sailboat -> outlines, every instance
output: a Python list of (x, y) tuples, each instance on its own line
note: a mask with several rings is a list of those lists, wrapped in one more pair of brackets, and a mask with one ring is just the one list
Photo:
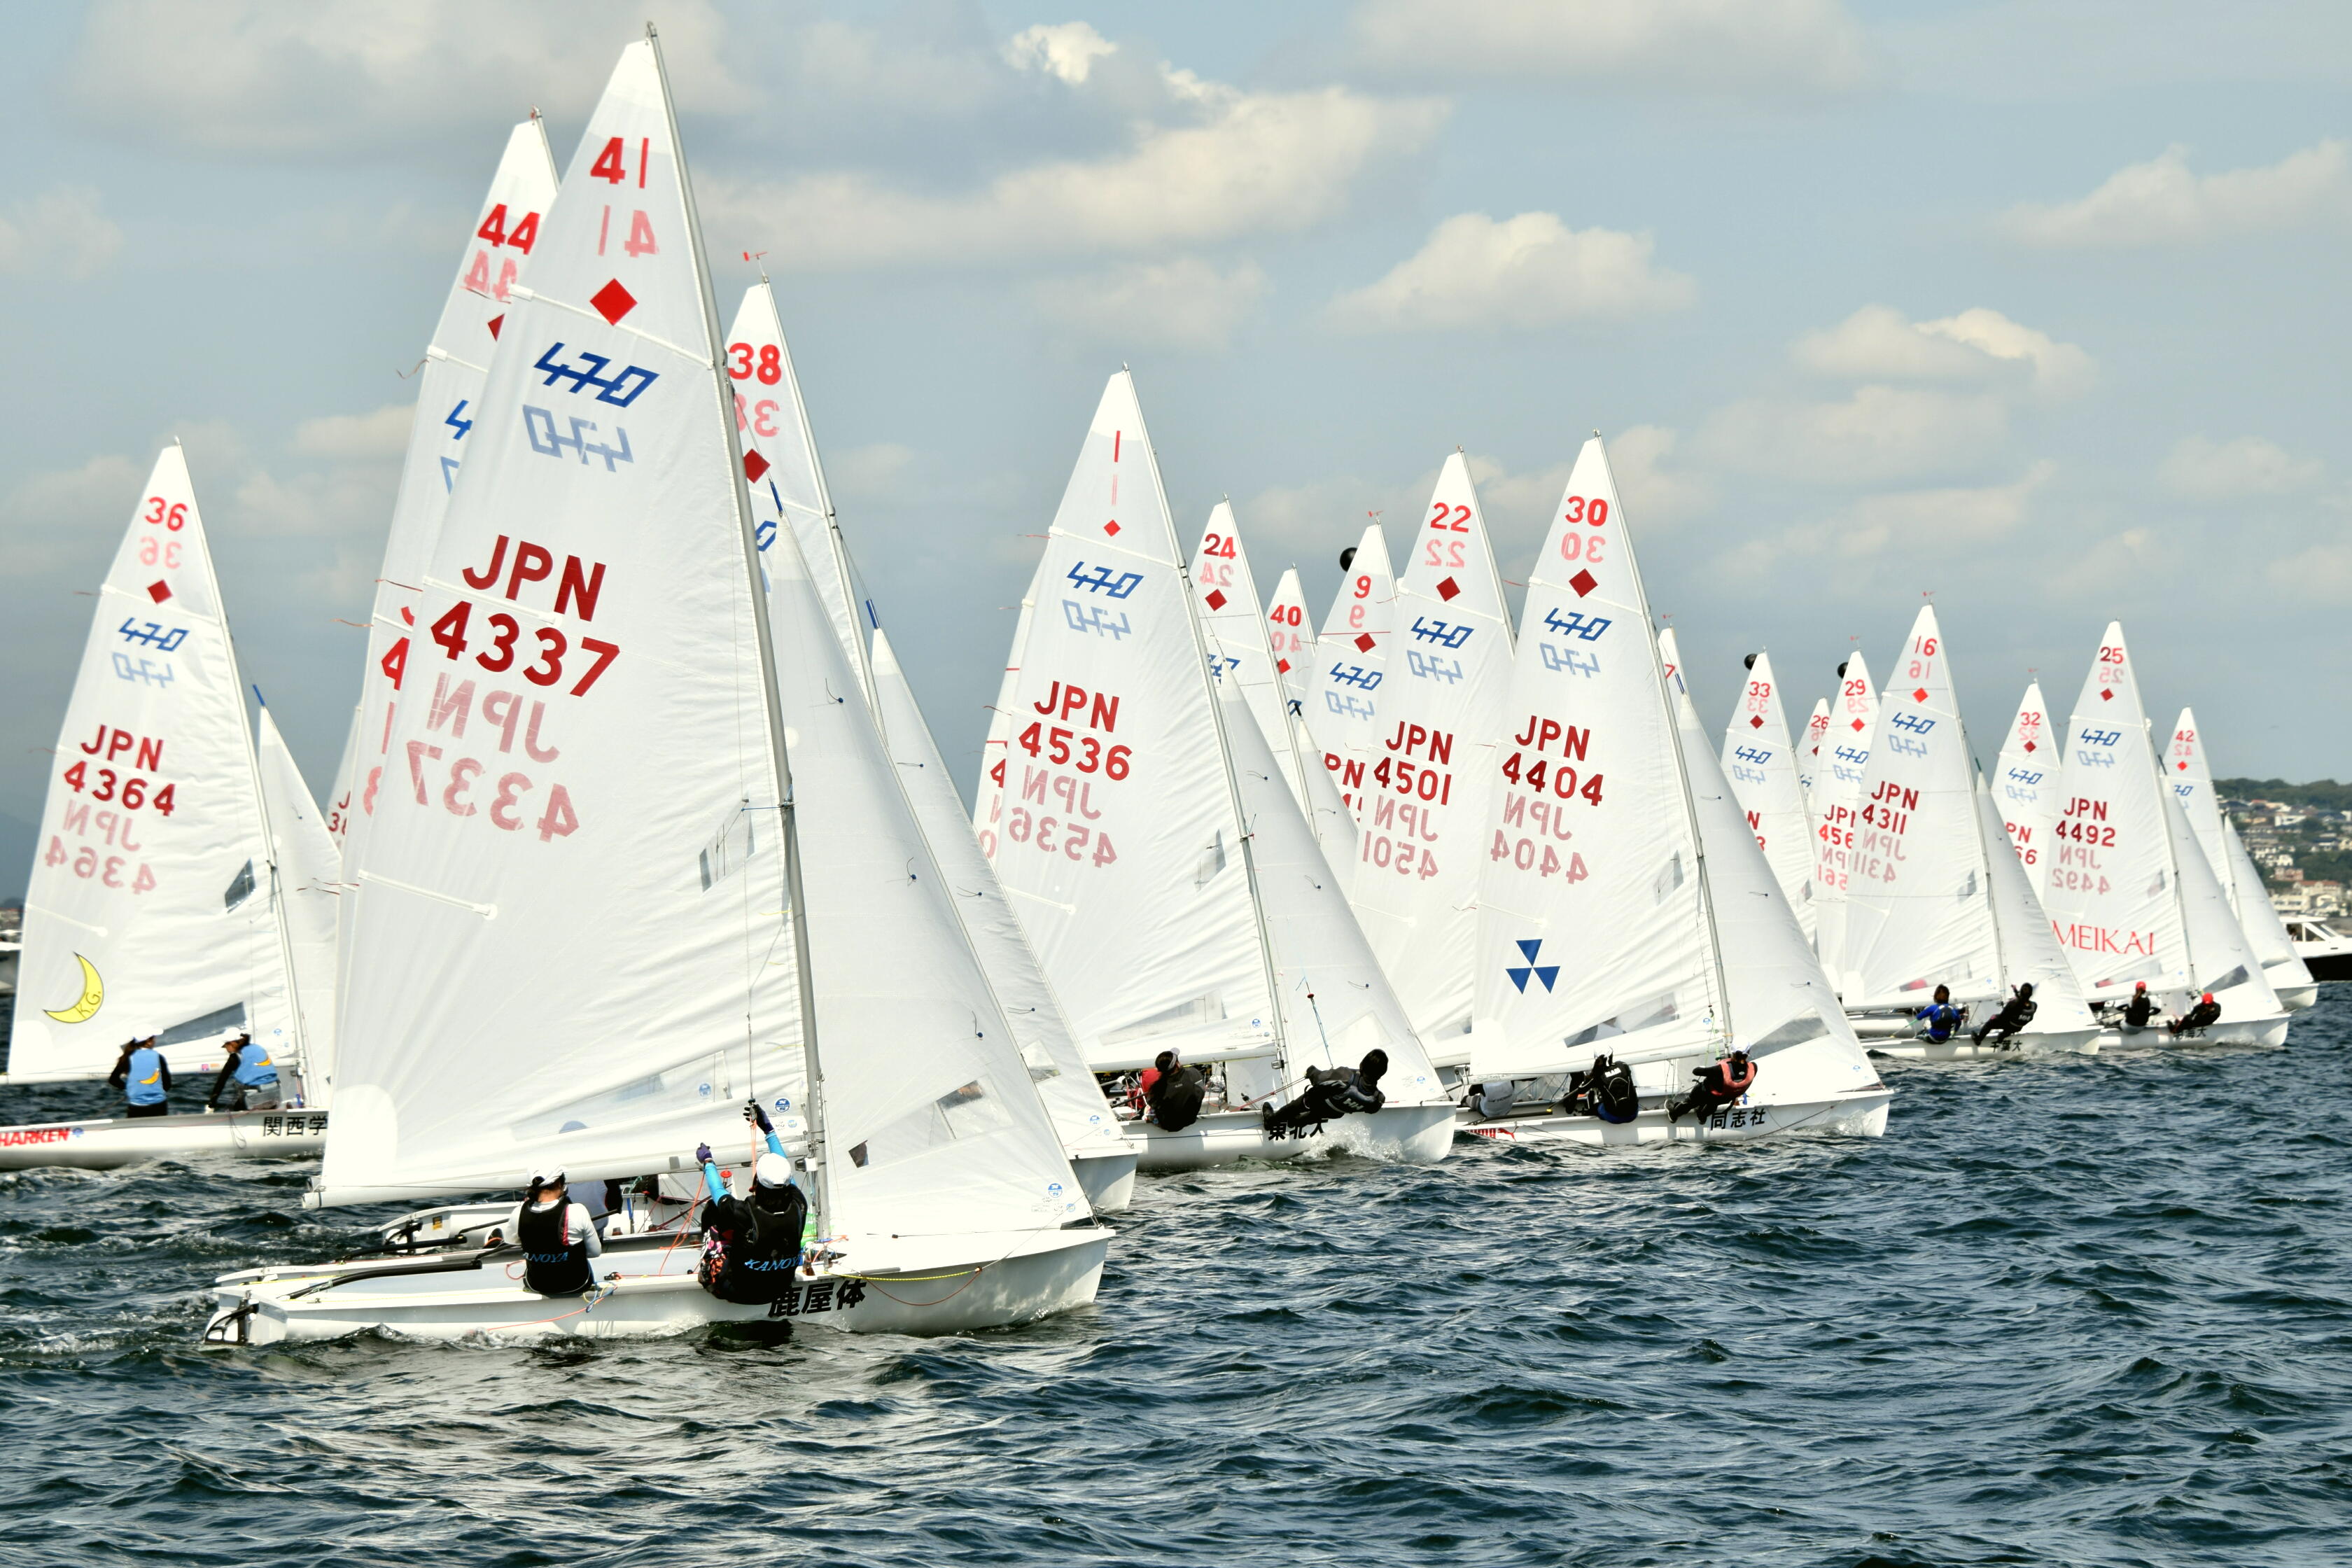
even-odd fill
[(765, 555), (782, 531), (794, 535), (860, 695), (878, 724), (933, 858), (950, 879), (966, 933), (1016, 1028), (1025, 1058), (1085, 1193), (1098, 1212), (1123, 1208), (1131, 1195), (1136, 1159), (1084, 1060), (1059, 1002), (1043, 975), (978, 844), (920, 709), (882, 635), (874, 604), (864, 589), (830, 497), (814, 433), (771, 285), (765, 278), (747, 289), (725, 343), (759, 548)]
[(2062, 764), (2056, 740), (2038, 679), (2029, 683), (1998, 758), (1996, 768), (2005, 832), (2038, 900), (2046, 890), (2047, 866), (2054, 847), (2053, 829), (2059, 803)]
[(1367, 789), (1365, 775), (1377, 760), (1379, 701), (1395, 622), (1395, 587), (1384, 535), (1376, 520), (1343, 559), (1343, 577), (1319, 634), (1310, 672), (1312, 731), (1323, 747), (1326, 765), (1337, 777), (1342, 797), (1361, 826)]
[(2282, 1005), (2291, 1013), (2313, 1006), (2317, 999), (2317, 983), (2301, 959), (2238, 833), (2222, 811), (2193, 710), (2183, 708), (2166, 753), (2167, 777), (2238, 922)]
[(1492, 773), (1511, 679), (1514, 641), (1502, 584), (1466, 460), (1459, 450), (1446, 458), (1398, 586), (1396, 621), (1380, 698), (1376, 754), (1364, 780), (1360, 843), (1352, 873), (1351, 900), (1413, 1024), (1442, 1068), (1467, 1063), (1475, 987), (1476, 901)]
[(1214, 507), (1193, 552), (1189, 573), (1202, 626), (1219, 661), (1219, 677), (1241, 689), (1251, 716), (1266, 741), (1283, 777), (1328, 858), (1336, 865), (1349, 865), (1357, 852), (1357, 826), (1285, 686), (1286, 674), (1269, 630), (1275, 624), (1261, 613), (1249, 556), (1229, 500)]
[[(1597, 434), (1581, 449), (1530, 579), (1522, 622), (1537, 657), (1517, 658), (1496, 787), (1495, 826), (1480, 889), (1478, 992), (1470, 1077), (1519, 1086), (1514, 1114), (1469, 1128), (1486, 1138), (1605, 1144), (1758, 1137), (1802, 1130), (1882, 1133), (1891, 1097), (1864, 1056), (1726, 784), (1686, 698), (1668, 677), (1605, 450)], [(1633, 1068), (1642, 1107), (1631, 1122), (1554, 1110), (1555, 1083), (1604, 1054)], [(1705, 1118), (1672, 1119), (1666, 1104), (1703, 1068), (1735, 1048), (1749, 1051), (1759, 1079), (1744, 1099)]]
[(1843, 904), (1850, 853), (1856, 834), (1864, 782), (1878, 721), (1880, 699), (1858, 647), (1840, 667), (1840, 694), (1831, 710), (1832, 723), (1821, 744), (1821, 767), (1812, 794), (1815, 810), (1815, 862), (1812, 879), (1816, 895), (1815, 947), (1825, 955), (1843, 951)]
[[(2069, 721), (2045, 904), (2087, 999), (2100, 1011), (2120, 1005), (2143, 981), (2168, 1011), (2178, 1016), (2202, 992), (2213, 992), (2223, 1016), (2200, 1037), (2227, 1044), (2284, 1044), (2288, 1023), (2170, 789), (2166, 787), (2120, 624), (2110, 623)], [(2144, 1043), (2167, 1037), (2152, 1027), (2125, 1035)]]
[(1318, 637), (1310, 628), (1307, 602), (1296, 566), (1286, 568), (1266, 607), (1267, 637), (1288, 705), (1311, 737), (1312, 728), (1305, 710), (1305, 702), (1312, 689), (1310, 677)]
[(700, 239), (659, 57), (650, 33), (624, 52), (545, 223), (531, 287), (516, 292), (463, 470), (425, 574), (429, 700), (401, 706), (392, 754), (412, 760), (418, 789), (389, 792), (355, 892), (339, 1121), (310, 1202), (323, 1205), (511, 1188), (528, 1168), (563, 1170), (575, 1184), (691, 1168), (695, 1143), (732, 1144), (743, 1099), (772, 1100), (780, 1133), (798, 1149), (816, 1244), (781, 1297), (767, 1306), (717, 1301), (697, 1283), (695, 1258), (661, 1236), (617, 1238), (587, 1296), (548, 1300), (524, 1289), (513, 1247), (227, 1277), (206, 1339), (248, 1344), (383, 1328), (423, 1337), (625, 1337), (762, 1316), (849, 1331), (931, 1332), (1020, 1321), (1092, 1300), (1110, 1233), (1095, 1226), (997, 1002), (971, 951), (796, 545), (781, 535), (761, 563)]
[(1349, 1145), (1412, 1160), (1441, 1158), (1450, 1139), (1451, 1106), (1362, 939), (1351, 957), (1332, 925), (1354, 925), (1342, 891), (1247, 710), (1247, 692), (1229, 682), (1235, 709), (1219, 699), (1221, 665), (1198, 619), (1131, 379), (1123, 370), (1107, 384), (1035, 572), (1000, 707), (1013, 728), (996, 794), (982, 793), (975, 828), (1097, 1074), (1138, 1073), (1171, 1049), (1193, 1065), (1220, 1067), (1225, 1100), (1179, 1131), (1129, 1121), (1144, 1171), (1195, 1168), (1248, 1157), (1285, 1158), (1331, 1140), (1282, 1136), (1263, 1113), (1297, 1100), (1307, 1067), (1334, 1068), (1377, 1046), (1390, 1055), (1386, 1107), (1347, 1130)]
[(1816, 804), (1817, 784), (1822, 764), (1822, 749), (1831, 725), (1829, 699), (1816, 700), (1798, 748), (1797, 757), (1799, 783), (1805, 801), (1809, 844), (1811, 840), (1811, 825), (1817, 820), (1821, 807)]
[[(1866, 771), (1847, 863), (1843, 947), (1824, 963), (1857, 1030), (1882, 1054), (1946, 1059), (2014, 1055), (2022, 1051), (2094, 1051), (2100, 1032), (2002, 835), (1986, 832), (1981, 792), (1955, 690), (1950, 650), (1932, 605), (1922, 605), (1895, 668)], [(1999, 1010), (2020, 983), (2033, 984), (2037, 1015), (2006, 1044), (1978, 1044), (1962, 1033), (1938, 1043), (1917, 1037), (1911, 1023), (1939, 984), (1949, 986), (1951, 1001), (1981, 1019)]]
[(59, 1165), (105, 1169), (172, 1153), (270, 1157), (318, 1152), (327, 1112), (305, 1102), (306, 1035), (287, 899), (232, 639), (183, 449), (176, 442), (162, 450), (105, 579), (55, 754), (29, 886), (6, 1080), (17, 1083), (107, 1079), (127, 1039), (155, 1038), (185, 1100), (208, 1090), (228, 1039), (247, 1031), (278, 1068), (284, 1104), (279, 1110), (98, 1119), (0, 1128), (0, 1170)]
[[(1719, 762), (1747, 820), (1803, 933), (1811, 941), (1816, 918), (1811, 894), (1813, 837), (1805, 807), (1805, 789), (1769, 653), (1760, 651), (1748, 658), (1742, 699), (1729, 717)], [(1827, 727), (1825, 705), (1816, 710), (1821, 728)]]

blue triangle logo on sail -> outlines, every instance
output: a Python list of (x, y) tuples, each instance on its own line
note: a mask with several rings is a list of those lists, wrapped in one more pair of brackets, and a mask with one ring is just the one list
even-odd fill
[(1538, 955), (1541, 940), (1522, 940), (1515, 942), (1528, 963), (1524, 967), (1507, 967), (1506, 972), (1519, 992), (1524, 993), (1530, 977), (1538, 980), (1547, 993), (1553, 989), (1559, 972), (1559, 965), (1536, 965), (1535, 961)]

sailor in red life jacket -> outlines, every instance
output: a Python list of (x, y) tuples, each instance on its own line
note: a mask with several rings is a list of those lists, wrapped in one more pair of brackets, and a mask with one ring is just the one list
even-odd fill
[(1759, 1070), (1744, 1049), (1735, 1049), (1729, 1057), (1705, 1068), (1694, 1070), (1695, 1084), (1689, 1095), (1667, 1107), (1670, 1124), (1686, 1113), (1696, 1115), (1702, 1122), (1717, 1109), (1734, 1104), (1754, 1086)]

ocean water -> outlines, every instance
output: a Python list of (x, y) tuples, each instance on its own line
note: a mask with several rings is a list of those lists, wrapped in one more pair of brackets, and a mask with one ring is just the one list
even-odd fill
[[(334, 1252), (375, 1212), (304, 1213), (298, 1168), (228, 1165), (0, 1176), (0, 1552), (9, 1563), (380, 1564), (1047, 1563), (2136, 1564), (2352, 1563), (2352, 1142), (2345, 1131), (2352, 986), (2335, 986), (2282, 1051), (2196, 1048), (2057, 1061), (1885, 1068), (1898, 1092), (1888, 1137), (1601, 1154), (1465, 1144), (1438, 1168), (1394, 1169), (1344, 1159), (1142, 1182), (1093, 1310), (1026, 1329), (933, 1341), (711, 1331), (665, 1342), (519, 1350), (369, 1339), (276, 1352), (198, 1350), (207, 1278), (229, 1268)], [(10, 1120), (97, 1109), (102, 1089), (2, 1090)]]

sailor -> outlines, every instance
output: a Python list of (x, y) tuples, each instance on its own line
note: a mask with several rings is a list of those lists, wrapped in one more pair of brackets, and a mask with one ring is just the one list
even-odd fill
[(793, 1288), (793, 1272), (803, 1256), (808, 1202), (793, 1178), (791, 1161), (763, 1109), (751, 1100), (743, 1114), (764, 1136), (766, 1150), (754, 1161), (752, 1195), (747, 1200), (730, 1195), (708, 1143), (697, 1147), (709, 1202), (704, 1219), (704, 1249), (697, 1275), (704, 1289), (718, 1299), (742, 1305), (776, 1302)]
[(1996, 1045), (2006, 1043), (2034, 1018), (2039, 1005), (2033, 999), (2033, 984), (2029, 982), (2019, 984), (2011, 997), (2002, 1008), (1972, 1032), (1972, 1038), (1981, 1044), (1990, 1034)]
[(1194, 1123), (1199, 1118), (1207, 1090), (1207, 1076), (1198, 1068), (1181, 1062), (1175, 1050), (1164, 1050), (1155, 1058), (1155, 1076), (1148, 1076), (1143, 1092), (1148, 1106), (1146, 1117), (1166, 1131), (1178, 1131)]
[(1951, 1004), (1948, 985), (1939, 984), (1935, 989), (1932, 1002), (1915, 1015), (1925, 1038), (1933, 1043), (1948, 1042), (1963, 1019), (1960, 1010)]
[[(205, 1102), (208, 1110), (249, 1110), (276, 1106), (280, 1100), (279, 1078), (268, 1047), (254, 1046), (249, 1033), (242, 1033), (228, 1043), (228, 1051)], [(229, 1094), (232, 1079), (236, 1084), (232, 1103), (224, 1103), (224, 1096)]]
[(1270, 1105), (1263, 1109), (1261, 1117), (1267, 1131), (1276, 1135), (1296, 1134), (1309, 1127), (1355, 1112), (1369, 1114), (1379, 1111), (1386, 1099), (1379, 1084), (1390, 1063), (1385, 1050), (1376, 1047), (1365, 1054), (1356, 1069), (1308, 1068), (1308, 1087), (1288, 1106), (1278, 1110)]
[(1500, 1120), (1510, 1113), (1516, 1100), (1516, 1084), (1507, 1079), (1470, 1084), (1464, 1103), (1480, 1120)]
[(533, 1173), (525, 1196), (503, 1229), (521, 1246), (525, 1260), (524, 1285), (542, 1296), (580, 1295), (592, 1288), (596, 1280), (589, 1259), (603, 1254), (602, 1241), (585, 1205), (569, 1200), (565, 1173), (560, 1171)]
[(2167, 1027), (2173, 1037), (2198, 1033), (2220, 1021), (2222, 1012), (2211, 991), (2201, 993), (2200, 1000), (2178, 1018), (2168, 1021)]
[(1726, 1058), (1692, 1073), (1696, 1082), (1689, 1095), (1668, 1105), (1670, 1125), (1685, 1113), (1696, 1115), (1702, 1122), (1717, 1109), (1737, 1102), (1755, 1083), (1759, 1070), (1744, 1049), (1736, 1049)]
[(2156, 998), (2150, 994), (2145, 980), (2136, 983), (2134, 994), (2123, 1006), (2123, 1020), (2126, 1026), (2137, 1028), (2147, 1028), (2155, 1013), (2157, 1005)]
[(1594, 1115), (1617, 1123), (1632, 1120), (1639, 1100), (1632, 1087), (1630, 1068), (1615, 1063), (1608, 1054), (1597, 1055), (1588, 1068), (1572, 1072), (1566, 1090), (1557, 1107), (1560, 1115)]
[(167, 1116), (170, 1112), (167, 1097), (173, 1082), (169, 1066), (152, 1037), (126, 1041), (108, 1081), (110, 1086), (124, 1089), (128, 1107), (125, 1115), (132, 1119)]

